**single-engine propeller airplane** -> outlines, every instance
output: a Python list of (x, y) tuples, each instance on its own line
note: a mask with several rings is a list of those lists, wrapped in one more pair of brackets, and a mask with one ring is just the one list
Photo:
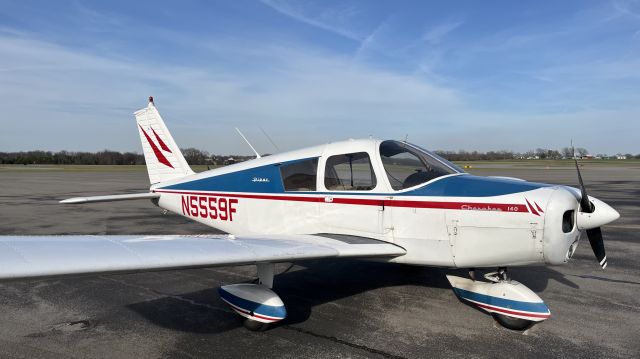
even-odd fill
[[(575, 251), (582, 232), (586, 233), (597, 260), (603, 269), (608, 265), (600, 226), (618, 219), (618, 212), (602, 201), (587, 195), (576, 160), (580, 189), (501, 177), (482, 177), (469, 174), (450, 162), (418, 146), (403, 141), (366, 139), (337, 142), (263, 157), (199, 173), (192, 172), (150, 97), (147, 107), (135, 113), (151, 185), (146, 193), (73, 198), (60, 201), (69, 204), (148, 199), (161, 208), (229, 233), (225, 235), (0, 236), (0, 280), (15, 279), (255, 264), (259, 283), (226, 285), (219, 288), (220, 298), (242, 317), (248, 329), (259, 330), (286, 317), (285, 305), (273, 289), (275, 263), (325, 258), (366, 258), (414, 265), (469, 269), (469, 278), (447, 275), (457, 297), (492, 314), (505, 328), (521, 330), (550, 317), (550, 310), (537, 294), (508, 276), (507, 267), (539, 264), (558, 265), (567, 263)], [(475, 268), (498, 268), (481, 280), (475, 279)]]

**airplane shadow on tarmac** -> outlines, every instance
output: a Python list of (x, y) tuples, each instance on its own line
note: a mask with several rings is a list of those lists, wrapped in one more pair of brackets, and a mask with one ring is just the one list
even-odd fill
[[(445, 275), (450, 274), (467, 277), (467, 270), (450, 270), (441, 268), (423, 267), (355, 260), (323, 260), (300, 262), (288, 272), (277, 274), (274, 280), (274, 288), (287, 307), (287, 318), (276, 325), (289, 325), (304, 322), (311, 316), (313, 307), (345, 298), (376, 289), (409, 285), (451, 290)], [(210, 289), (147, 301), (130, 304), (129, 308), (151, 322), (168, 329), (194, 333), (218, 333), (236, 329), (242, 326), (240, 317), (231, 311), (219, 297), (215, 287)], [(512, 278), (523, 283), (535, 292), (540, 293), (546, 288), (550, 278), (573, 288), (579, 288), (562, 274), (547, 267), (526, 267), (509, 270)], [(458, 305), (456, 296), (451, 292), (451, 302)], [(478, 278), (488, 271), (477, 271)]]

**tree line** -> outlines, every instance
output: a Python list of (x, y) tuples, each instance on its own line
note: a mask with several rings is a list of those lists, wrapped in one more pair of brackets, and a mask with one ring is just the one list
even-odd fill
[[(105, 150), (96, 152), (83, 152), (61, 151), (57, 152), (43, 151), (0, 152), (0, 164), (24, 164), (81, 165), (141, 165), (145, 163), (143, 154)], [(540, 148), (522, 153), (504, 150), (483, 152), (477, 151), (434, 151), (441, 156), (452, 161), (504, 160), (527, 159), (566, 159), (574, 157), (572, 149), (566, 147), (559, 150), (544, 149)], [(181, 149), (187, 163), (194, 165), (226, 165), (254, 158), (254, 156), (228, 155), (217, 155), (194, 148)], [(584, 148), (575, 148), (576, 157), (583, 158), (613, 158), (640, 159), (640, 154), (618, 154), (611, 156), (604, 154), (589, 155), (589, 151)]]
[[(84, 152), (62, 151), (56, 152), (35, 150), (37, 151), (5, 152), (0, 152), (0, 164), (19, 164), (23, 165), (34, 164), (69, 165), (141, 165), (145, 164), (144, 155), (132, 152), (122, 152), (107, 150), (95, 152)], [(254, 157), (252, 156), (226, 155), (214, 155), (210, 154), (206, 151), (202, 151), (194, 148), (181, 149), (181, 150), (187, 162), (193, 165), (227, 165), (232, 163), (245, 161)]]
[(517, 152), (505, 150), (499, 151), (491, 151), (485, 152), (460, 150), (458, 151), (434, 151), (440, 156), (452, 161), (468, 161), (491, 160), (518, 160), (522, 159), (533, 160), (545, 159), (549, 160), (572, 159), (574, 155), (578, 158), (587, 159), (640, 159), (640, 154), (628, 154), (617, 153), (616, 155), (600, 154), (592, 154), (585, 148), (575, 148), (575, 150), (569, 147), (565, 147), (559, 150), (538, 148), (539, 149), (522, 152)]

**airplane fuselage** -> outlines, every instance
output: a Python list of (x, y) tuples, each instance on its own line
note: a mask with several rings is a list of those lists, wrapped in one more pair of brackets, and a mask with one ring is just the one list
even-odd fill
[[(152, 191), (161, 194), (157, 205), (170, 211), (231, 234), (307, 234), (328, 233), (371, 238), (394, 243), (406, 249), (407, 254), (390, 261), (421, 265), (456, 267), (485, 267), (523, 265), (536, 263), (559, 264), (566, 262), (574, 250), (580, 235), (572, 219), (578, 207), (571, 189), (515, 179), (472, 176), (452, 166), (451, 172), (406, 188), (394, 189), (389, 168), (397, 162), (382, 163), (380, 151), (383, 140), (350, 140), (261, 158), (208, 171), (153, 187)], [(333, 159), (346, 155), (362, 158), (368, 154), (368, 168), (354, 161), (344, 167), (348, 184), (337, 187), (328, 174)], [(299, 182), (313, 188), (297, 188), (288, 191), (284, 176), (287, 166), (299, 166), (306, 175)], [(305, 170), (297, 163), (313, 162), (315, 170)], [(367, 186), (358, 185), (358, 175)], [(342, 176), (336, 172), (332, 176)]]

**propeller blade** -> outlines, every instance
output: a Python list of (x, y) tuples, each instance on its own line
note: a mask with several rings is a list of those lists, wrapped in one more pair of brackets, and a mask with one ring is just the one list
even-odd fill
[[(606, 269), (607, 262), (602, 233), (600, 226), (595, 228), (585, 230), (591, 246), (591, 247), (602, 269)], [(574, 153), (574, 160), (578, 176), (581, 192), (580, 207), (582, 212), (587, 213), (593, 213), (595, 208), (590, 201), (585, 187), (583, 181), (577, 160)]]
[(596, 227), (598, 228), (589, 229), (586, 231), (590, 244), (597, 259), (602, 268), (605, 269), (607, 265), (607, 261), (601, 229), (600, 227)]
[(574, 155), (574, 160), (577, 171), (580, 186), (581, 190), (581, 198), (580, 203), (581, 211), (587, 213), (592, 213), (593, 211), (593, 207), (590, 202), (587, 194), (586, 187), (585, 187), (582, 179), (581, 174), (577, 160)]

